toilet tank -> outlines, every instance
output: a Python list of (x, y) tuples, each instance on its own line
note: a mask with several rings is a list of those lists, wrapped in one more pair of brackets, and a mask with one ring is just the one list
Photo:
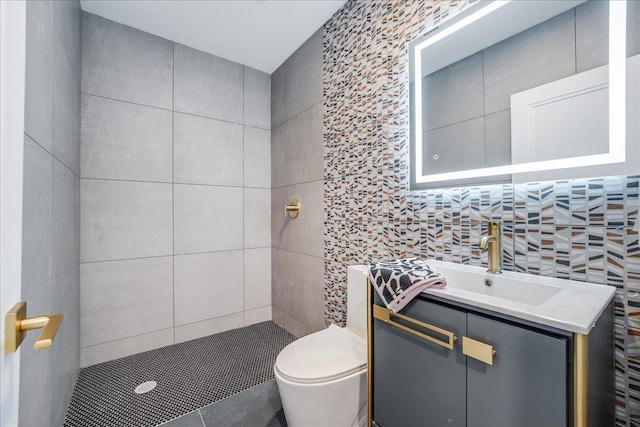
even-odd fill
[(365, 265), (348, 266), (347, 277), (347, 322), (346, 327), (353, 332), (364, 339), (366, 339), (367, 333), (367, 292), (369, 267)]

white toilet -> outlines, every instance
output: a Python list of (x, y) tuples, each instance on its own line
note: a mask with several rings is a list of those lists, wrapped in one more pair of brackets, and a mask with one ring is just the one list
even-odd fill
[(364, 426), (366, 422), (366, 369), (367, 357), (366, 334), (366, 303), (368, 267), (361, 266), (348, 266), (347, 283), (347, 326), (343, 328), (333, 325), (326, 329), (306, 336), (290, 344), (279, 353), (274, 367), (275, 375), (287, 422), (289, 427), (345, 427)]

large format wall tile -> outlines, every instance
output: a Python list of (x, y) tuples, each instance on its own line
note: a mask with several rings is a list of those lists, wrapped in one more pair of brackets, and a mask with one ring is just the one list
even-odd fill
[(76, 194), (78, 177), (55, 159), (52, 163), (51, 190), (51, 251), (50, 258), (51, 262), (50, 271), (51, 289), (65, 295), (69, 294), (71, 300), (78, 288), (77, 277), (79, 257), (79, 241), (77, 237), (79, 230), (79, 208), (76, 201)]
[(67, 54), (77, 81), (78, 89), (81, 76), (81, 54), (82, 12), (79, 1), (73, 0), (58, 0), (52, 1), (53, 15), (53, 22), (59, 33)]
[(520, 34), (488, 48), (484, 52), (485, 113), (488, 114), (509, 108), (511, 94), (575, 74), (575, 23), (573, 11), (568, 11), (537, 26), (526, 32)]
[(174, 332), (172, 328), (110, 342), (82, 348), (81, 351), (81, 367), (85, 367), (111, 360), (120, 358), (173, 344), (174, 342), (173, 338)]
[(218, 333), (244, 326), (244, 320), (243, 313), (235, 313), (229, 315), (205, 320), (203, 321), (177, 326), (175, 328), (175, 343), (179, 343)]
[(82, 92), (166, 109), (172, 109), (173, 57), (173, 43), (152, 35), (89, 13), (83, 13), (82, 36)]
[(71, 39), (80, 35), (80, 2), (28, 1), (26, 5), (26, 50), (24, 147), (22, 278), (21, 299), (28, 302), (28, 313), (63, 313), (65, 320), (56, 338), (56, 345), (44, 352), (34, 352), (32, 348), (38, 333), (28, 334), (22, 347), (31, 350), (20, 352), (20, 364), (30, 367), (22, 371), (21, 378), (19, 414), (22, 425), (62, 425), (79, 367), (80, 332), (79, 327), (80, 308), (79, 295), (79, 195), (80, 121), (80, 93), (79, 62), (79, 44)]
[(319, 103), (272, 130), (272, 184), (273, 188), (289, 185), (302, 183), (322, 179), (323, 157), (323, 132), (322, 113), (323, 109), (322, 104)]
[(480, 117), (424, 132), (423, 139), (428, 145), (428, 149), (424, 153), (423, 169), (431, 173), (440, 173), (480, 168), (485, 167), (484, 128), (484, 118)]
[(82, 177), (144, 181), (171, 182), (172, 176), (172, 113), (165, 110), (83, 94), (82, 99)]
[(277, 70), (272, 73), (271, 78), (271, 130), (283, 123), (290, 118), (287, 115), (285, 96), (285, 81), (287, 77), (287, 71), (283, 63)]
[(322, 101), (323, 78), (322, 73), (323, 28), (320, 28), (292, 55), (279, 68), (274, 74), (280, 74), (273, 83), (276, 87), (272, 104), (272, 129), (316, 104)]
[(627, 56), (631, 56), (640, 54), (640, 2), (627, 2)]
[[(576, 60), (577, 72), (582, 72), (609, 63), (609, 35), (608, 8), (609, 2), (586, 2), (576, 7)], [(640, 3), (636, 1), (629, 1), (626, 8), (627, 20), (627, 57), (640, 54)]]
[(244, 188), (244, 248), (258, 248), (271, 246), (271, 190), (267, 189)]
[(265, 73), (248, 67), (244, 67), (244, 124), (250, 126), (266, 129), (271, 129), (271, 79), (270, 75)]
[(80, 174), (80, 88), (61, 39), (56, 34), (52, 39), (53, 48), (52, 63), (52, 96), (51, 127), (51, 153), (62, 162), (76, 174)]
[(245, 249), (244, 254), (244, 310), (259, 308), (271, 304), (271, 248), (261, 248), (257, 249)]
[(237, 313), (243, 311), (243, 250), (175, 256), (175, 326), (183, 325)]
[(609, 2), (587, 2), (575, 8), (576, 57), (576, 68), (578, 73), (586, 71), (609, 63), (608, 53), (609, 38), (608, 31), (609, 33), (608, 10)]
[(254, 309), (246, 310), (244, 313), (244, 326), (248, 326), (254, 324), (266, 321), (272, 320), (271, 307), (270, 305)]
[(173, 250), (172, 227), (172, 184), (147, 183), (83, 179), (81, 186), (81, 262), (100, 261), (153, 256), (171, 255)]
[(321, 279), (323, 275), (323, 259), (274, 248), (272, 253), (273, 257), (273, 278), (272, 303), (273, 307), (284, 311), (286, 315), (284, 327), (298, 337), (318, 331), (325, 327), (323, 302), (324, 298), (323, 284)]
[(174, 97), (175, 111), (194, 114), (206, 117), (238, 123), (243, 123), (243, 66), (239, 64), (176, 43), (175, 48), (175, 92)]
[(243, 186), (243, 129), (242, 125), (185, 114), (174, 113), (174, 182), (179, 183), (236, 186)]
[(52, 72), (52, 41), (53, 37), (51, 3), (43, 1), (28, 1), (26, 5), (26, 59), (25, 82), (25, 119), (24, 126), (26, 134), (47, 150), (50, 150), (51, 142)]
[(90, 263), (81, 264), (81, 345), (84, 347), (135, 336), (172, 327), (173, 297), (173, 257), (152, 258)]
[(228, 250), (242, 249), (243, 245), (242, 229), (243, 225), (243, 188), (174, 184), (174, 201), (175, 223), (174, 227), (175, 239), (175, 254), (182, 254)]
[[(272, 190), (272, 224), (271, 235), (273, 247), (284, 249), (318, 257), (323, 257), (323, 231), (324, 227), (323, 192), (323, 182), (318, 180), (313, 182), (285, 187)], [(294, 219), (284, 215), (284, 206), (293, 196), (299, 200), (301, 207), (299, 216)]]
[(52, 417), (54, 425), (59, 425), (64, 417), (74, 387), (80, 361), (80, 275), (79, 267), (80, 247), (80, 210), (79, 195), (80, 189), (79, 178), (57, 160), (52, 160), (51, 194), (51, 266), (50, 270), (51, 302), (51, 313), (63, 313), (65, 325), (60, 329), (56, 338), (57, 343), (52, 349), (51, 360), (52, 374), (52, 389), (57, 397), (52, 404)]
[(25, 135), (24, 146), (23, 216), (22, 251), (22, 298), (33, 306), (40, 306), (50, 294), (49, 276), (50, 266), (51, 214), (51, 157), (44, 149)]
[[(322, 50), (324, 29), (320, 29), (312, 36), (272, 74), (271, 91), (271, 172), (272, 198), (271, 204), (272, 274), (272, 305), (269, 309), (257, 308), (253, 311), (245, 313), (246, 322), (255, 321), (267, 315), (294, 334), (300, 336), (322, 329), (325, 325), (317, 305), (322, 301), (321, 288), (317, 284), (323, 281), (322, 260), (324, 218), (323, 207), (323, 165), (324, 151)], [(299, 198), (301, 205), (300, 214), (294, 221), (284, 215), (284, 205), (293, 197)], [(254, 281), (246, 281), (245, 287), (254, 286)], [(301, 268), (309, 267), (302, 278)], [(261, 302), (246, 300), (251, 305)]]
[[(82, 343), (81, 364), (85, 366), (176, 342), (180, 342), (271, 318), (270, 300), (271, 160), (270, 113), (271, 77), (267, 74), (215, 56), (85, 13), (83, 34), (81, 166), (82, 186), (82, 259), (84, 266), (172, 257), (177, 273), (171, 277), (171, 302), (175, 304), (176, 317), (169, 313), (169, 324), (153, 332), (136, 331), (136, 336), (115, 338), (96, 329), (91, 334), (95, 344)], [(56, 25), (74, 15), (70, 4), (54, 4)], [(139, 281), (155, 281), (156, 272), (139, 270)], [(64, 46), (73, 45), (73, 30), (63, 36)], [(99, 272), (95, 279), (110, 280), (106, 272)], [(245, 285), (244, 272), (252, 279)], [(111, 306), (119, 300), (114, 296)]]
[(271, 132), (267, 130), (246, 126), (244, 126), (244, 187), (250, 187), (271, 188)]
[(430, 130), (479, 117), (484, 115), (483, 89), (483, 58), (481, 52), (470, 56), (432, 74), (423, 79), (423, 115), (424, 131)]
[(54, 290), (51, 295), (51, 313), (62, 313), (64, 317), (64, 326), (58, 330), (54, 344), (51, 348), (51, 389), (54, 396), (51, 409), (52, 425), (62, 425), (60, 418), (64, 419), (74, 388), (80, 365), (80, 307), (79, 274), (77, 274), (73, 282), (69, 282), (69, 292)]

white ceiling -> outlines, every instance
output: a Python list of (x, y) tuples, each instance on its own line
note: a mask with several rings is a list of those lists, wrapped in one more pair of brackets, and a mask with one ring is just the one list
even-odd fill
[(81, 0), (81, 6), (83, 10), (182, 44), (228, 59), (268, 73), (273, 72), (344, 4), (346, 0)]

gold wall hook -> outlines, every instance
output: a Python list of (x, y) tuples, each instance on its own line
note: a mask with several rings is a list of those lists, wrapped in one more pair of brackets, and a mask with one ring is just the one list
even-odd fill
[(300, 204), (297, 198), (293, 198), (286, 204), (285, 205), (285, 215), (288, 215), (292, 218), (296, 218), (299, 214), (300, 208)]
[(45, 316), (41, 316), (26, 318), (27, 303), (23, 301), (14, 305), (5, 316), (5, 344), (4, 353), (8, 354), (16, 351), (26, 336), (26, 331), (36, 329), (42, 329), (40, 334), (33, 347), (37, 350), (43, 349), (51, 346), (53, 342), (61, 322), (63, 318), (63, 314), (57, 314)]

